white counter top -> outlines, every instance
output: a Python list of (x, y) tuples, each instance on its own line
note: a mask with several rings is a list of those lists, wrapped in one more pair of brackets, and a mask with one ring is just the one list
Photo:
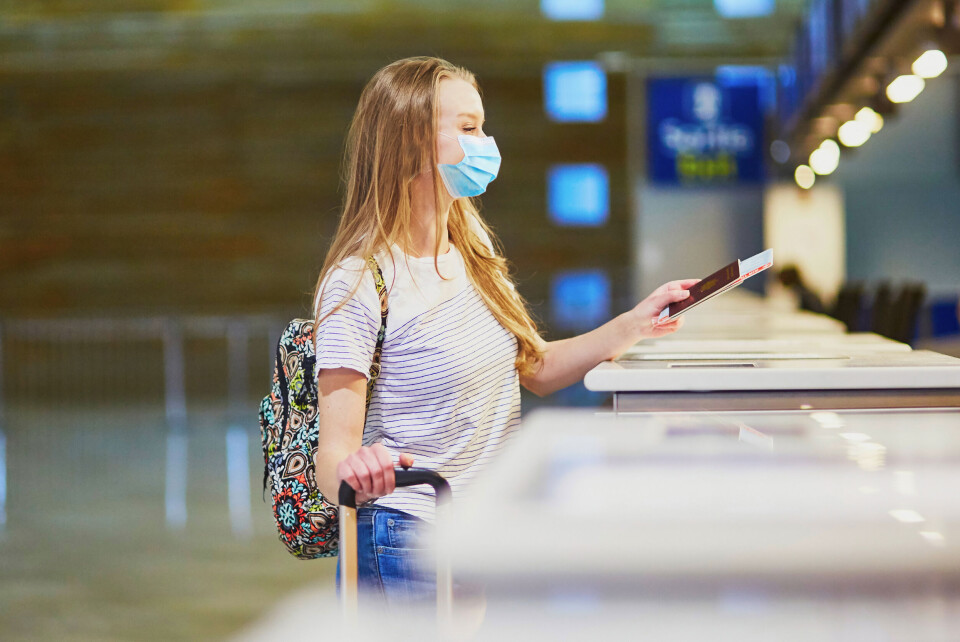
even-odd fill
[[(672, 415), (629, 418), (555, 409), (528, 415), (516, 440), (477, 482), (472, 496), (457, 498), (453, 519), (438, 525), (441, 550), (452, 562), (457, 582), (484, 584), (486, 599), (482, 627), (473, 616), (457, 620), (466, 632), (454, 639), (554, 642), (558, 640), (781, 640), (953, 640), (960, 629), (960, 424), (960, 412), (849, 412), (783, 413), (745, 417)], [(379, 641), (400, 631), (409, 638), (434, 639), (434, 608), (430, 603), (422, 609), (370, 610), (347, 637)]]
[(610, 392), (789, 390), (835, 390), (960, 388), (960, 359), (926, 351), (854, 354), (844, 358), (825, 358), (801, 353), (775, 359), (756, 358), (746, 354), (743, 358), (663, 359), (623, 360), (615, 362), (603, 362), (586, 374), (584, 384), (589, 390)]
[(464, 502), (442, 538), (458, 572), (501, 587), (519, 583), (560, 586), (565, 582), (649, 586), (661, 580), (734, 578), (781, 579), (787, 582), (855, 578), (945, 576), (960, 578), (960, 422), (960, 412), (914, 412), (784, 413), (746, 418), (668, 415), (639, 419), (557, 410), (534, 413), (524, 421), (521, 436), (478, 484), (470, 503)]
[(829, 333), (840, 334), (846, 332), (846, 326), (841, 322), (828, 316), (806, 312), (789, 312), (758, 309), (738, 311), (724, 311), (720, 312), (697, 308), (684, 315), (684, 323), (681, 334), (697, 334), (733, 331), (741, 332), (758, 331), (772, 331), (802, 333)]
[(801, 336), (782, 336), (774, 338), (716, 339), (702, 339), (687, 337), (682, 332), (657, 339), (645, 340), (628, 349), (622, 356), (628, 358), (640, 355), (674, 353), (819, 353), (847, 356), (851, 354), (868, 352), (911, 352), (911, 346), (873, 333), (834, 334), (828, 333)]

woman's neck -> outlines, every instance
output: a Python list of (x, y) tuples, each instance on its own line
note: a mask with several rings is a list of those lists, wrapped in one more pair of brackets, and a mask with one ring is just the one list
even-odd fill
[[(444, 199), (440, 204), (442, 211), (438, 214), (432, 180), (419, 180), (423, 178), (432, 177), (432, 174), (424, 174), (413, 182), (411, 193), (412, 226), (410, 232), (411, 247), (405, 248), (406, 252), (412, 256), (421, 257), (446, 254), (450, 248), (448, 233), (448, 221), (452, 199)], [(439, 248), (437, 248), (437, 241), (438, 235), (440, 240)]]

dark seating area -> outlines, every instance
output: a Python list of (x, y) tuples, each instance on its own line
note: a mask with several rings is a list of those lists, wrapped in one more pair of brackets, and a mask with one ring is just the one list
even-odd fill
[(849, 332), (862, 331), (861, 320), (864, 308), (865, 287), (862, 282), (848, 282), (841, 287), (833, 306), (829, 311), (829, 314), (846, 325)]
[(830, 311), (831, 315), (845, 324), (849, 332), (870, 331), (904, 343), (911, 343), (916, 338), (920, 314), (926, 297), (926, 287), (920, 282), (906, 282), (895, 285), (888, 281), (882, 281), (871, 289), (861, 282), (848, 282), (842, 286)]

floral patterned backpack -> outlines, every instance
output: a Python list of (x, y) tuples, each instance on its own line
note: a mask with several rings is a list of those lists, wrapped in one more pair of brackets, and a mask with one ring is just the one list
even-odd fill
[[(292, 555), (303, 560), (334, 556), (338, 551), (338, 513), (335, 501), (329, 501), (317, 490), (314, 464), (319, 432), (317, 379), (313, 320), (293, 319), (283, 332), (278, 344), (271, 393), (262, 400), (259, 413), (264, 461), (264, 489), (270, 484), (274, 515), (281, 540)], [(373, 274), (381, 306), (381, 321), (367, 388), (366, 401), (368, 408), (375, 381), (380, 371), (380, 359), (386, 329), (387, 311), (387, 293), (381, 270), (372, 256), (366, 261)]]

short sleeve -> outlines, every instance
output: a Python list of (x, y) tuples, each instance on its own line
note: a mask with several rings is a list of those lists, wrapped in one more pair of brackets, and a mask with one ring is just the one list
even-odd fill
[[(339, 267), (334, 269), (324, 283), (318, 305), (321, 322), (316, 330), (317, 369), (349, 368), (363, 374), (368, 380), (380, 326), (380, 313), (379, 300), (371, 273), (359, 260), (347, 268)], [(360, 282), (358, 289), (350, 296), (359, 278)]]

